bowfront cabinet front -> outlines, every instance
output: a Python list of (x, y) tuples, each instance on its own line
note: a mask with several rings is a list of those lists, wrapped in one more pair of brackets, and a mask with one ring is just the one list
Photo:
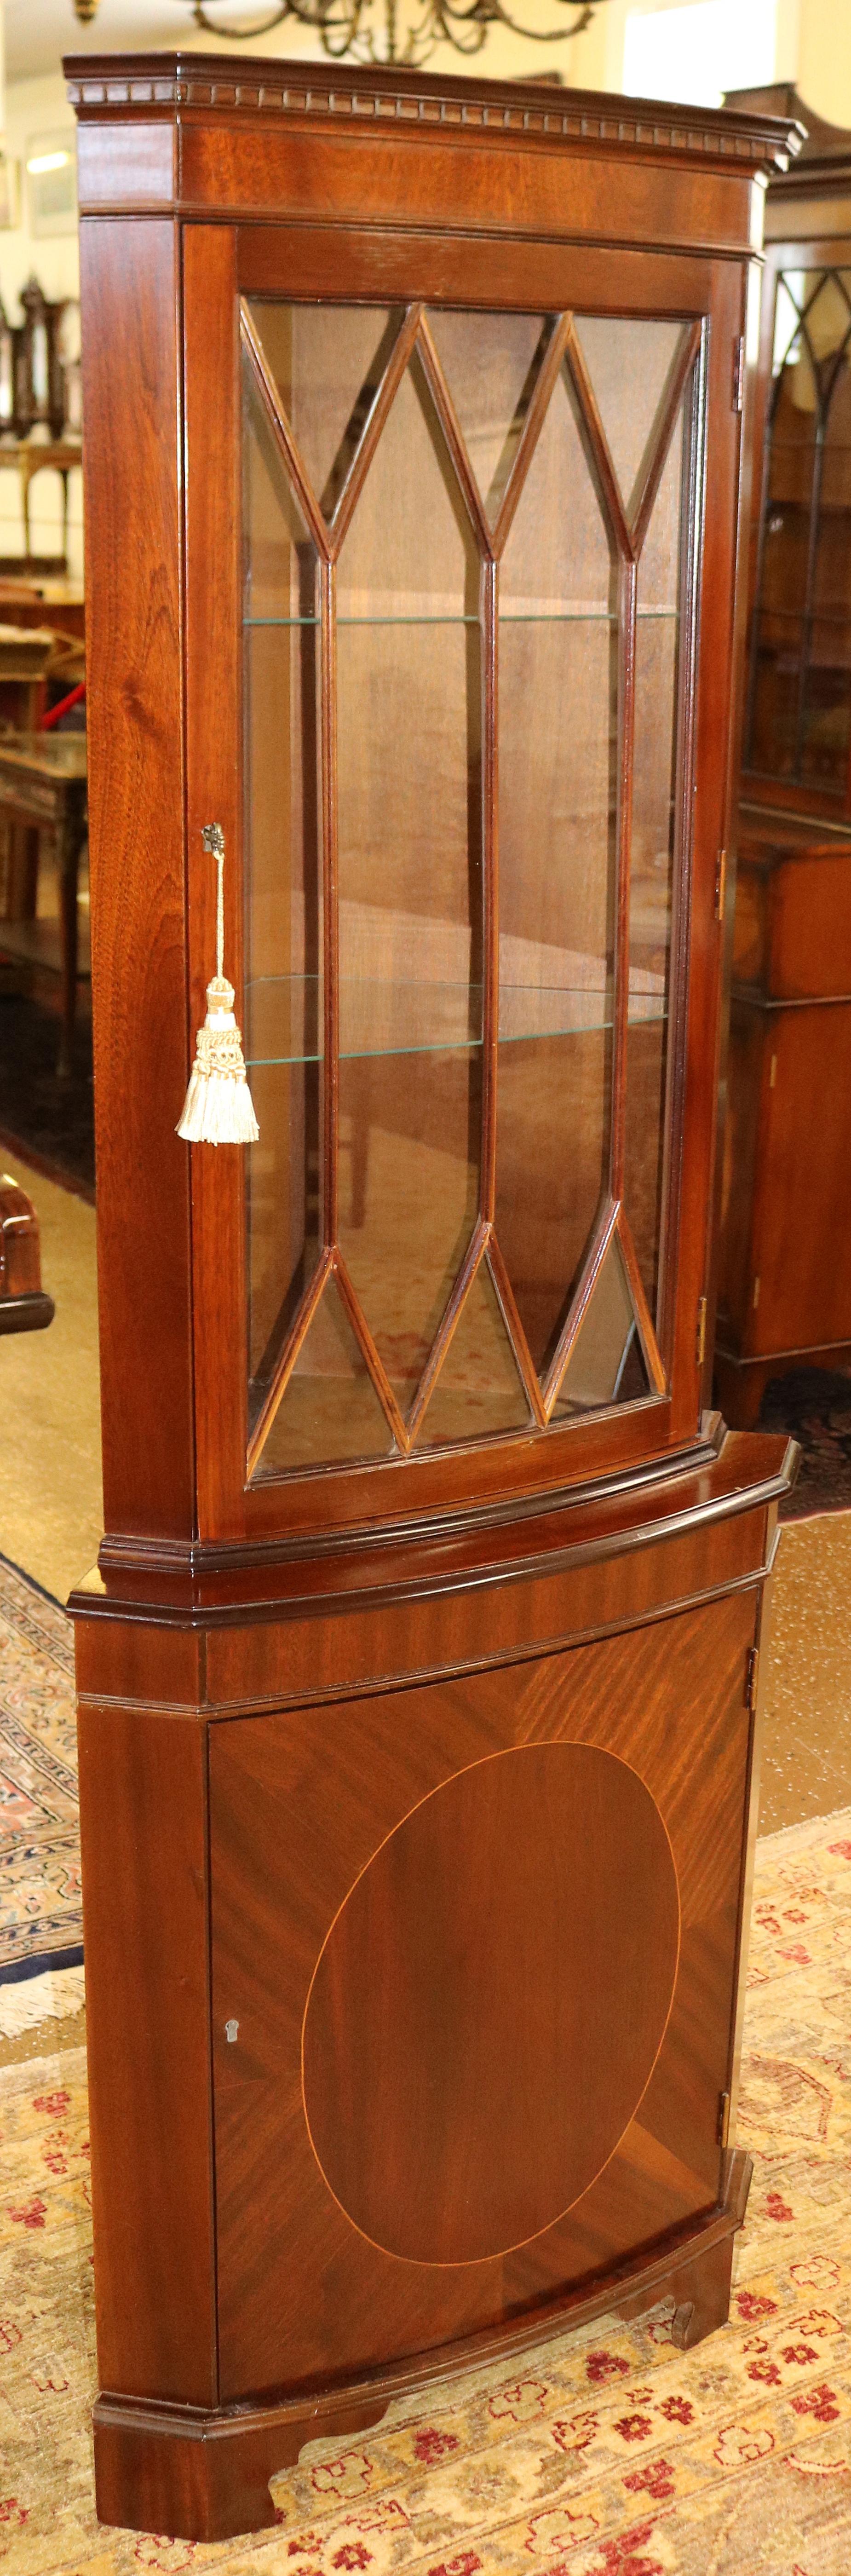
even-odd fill
[[(643, 109), (529, 88), (187, 56), (77, 62), (86, 382), (90, 736), (106, 1530), (98, 1569), (76, 1593), (101, 2397), (94, 2419), (103, 2518), (210, 2538), (272, 2519), (268, 2480), (313, 2434), (361, 2429), (430, 2372), (520, 2346), (576, 2316), (668, 2299), (683, 2346), (722, 2320), (749, 2168), (731, 2130), (755, 1785), (755, 1679), (761, 1599), (784, 1477), (783, 1443), (732, 1436), (702, 1407), (712, 1272), (722, 947), (715, 886), (729, 815), (743, 345), (757, 176), (789, 142), (772, 121)], [(224, 943), (260, 1139), (187, 1148), (174, 1133), (217, 945), (210, 826), (224, 837)]]

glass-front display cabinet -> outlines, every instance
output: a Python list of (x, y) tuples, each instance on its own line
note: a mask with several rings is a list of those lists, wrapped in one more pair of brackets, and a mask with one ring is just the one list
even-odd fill
[[(728, 834), (745, 316), (761, 177), (793, 147), (787, 124), (516, 85), (189, 55), (79, 60), (67, 67), (80, 125), (96, 1083), (106, 1530), (97, 1569), (75, 1591), (99, 2355), (94, 2449), (103, 2519), (208, 2540), (273, 2520), (269, 2482), (316, 2434), (353, 2435), (436, 2370), (501, 2356), (607, 2307), (667, 2302), (681, 2349), (723, 2320), (750, 2165), (734, 2134), (739, 2018), (753, 1833), (758, 1624), (788, 1459), (781, 1441), (732, 1433), (707, 1408), (723, 949), (718, 863)], [(253, 1141), (209, 1141), (180, 1108), (210, 986), (194, 1081), (240, 1103)]]
[(851, 1074), (851, 134), (818, 118), (788, 83), (734, 97), (732, 105), (795, 116), (807, 138), (788, 171), (773, 173), (766, 191), (764, 284), (756, 400), (749, 587), (750, 625), (740, 801), (727, 1132), (721, 1214), (716, 1382), (726, 1417), (743, 1427), (755, 1422), (769, 1381), (815, 1365), (834, 1372), (851, 1358), (851, 1234), (846, 1217), (845, 1106)]

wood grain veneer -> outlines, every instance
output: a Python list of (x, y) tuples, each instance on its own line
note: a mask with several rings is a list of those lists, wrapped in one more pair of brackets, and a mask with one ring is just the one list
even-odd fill
[[(98, 2511), (105, 2521), (206, 2541), (271, 2523), (270, 2478), (320, 2432), (344, 2441), (438, 2371), (511, 2354), (568, 2321), (668, 2300), (681, 2351), (724, 2320), (750, 2161), (726, 2136), (737, 2068), (758, 1756), (754, 1657), (791, 1447), (730, 1433), (709, 1413), (699, 1323), (711, 1296), (723, 951), (714, 884), (729, 817), (743, 439), (736, 397), (758, 174), (797, 147), (786, 124), (502, 84), (178, 54), (77, 59), (68, 68), (80, 125), (97, 1141), (106, 1528), (98, 1566), (75, 1593), (100, 2395), (94, 2415)], [(342, 1162), (360, 1094), (337, 1083), (338, 946), (374, 958), (392, 915), (393, 888), (346, 884), (333, 611), (411, 364), (423, 373), (486, 601), (464, 868), (486, 857), (480, 940), (487, 1026), (470, 1225), (407, 1411), (345, 1255)], [(547, 1426), (582, 1324), (555, 1296), (552, 1344), (537, 1368), (523, 1277), (524, 1200), (501, 1248), (497, 733), (499, 567), (561, 382), (621, 580), (620, 704), (597, 724), (616, 975), (612, 1099), (594, 1148), (602, 1183), (575, 1254), (580, 1301), (610, 1258), (632, 1300), (648, 1394)], [(304, 806), (323, 845), (325, 1095), (317, 1128), (317, 1271), (300, 1313), (261, 1307), (266, 1370), (249, 1439), (244, 1151), (185, 1147), (174, 1134), (213, 954), (215, 889), (202, 827), (225, 828), (226, 957), (244, 1025), (247, 762), (240, 639), (243, 572), (239, 356), (321, 568), (320, 684)], [(667, 1024), (630, 1095), (627, 976), (634, 770), (634, 608), (670, 442), (683, 461), (669, 849), (655, 853), (672, 894)], [(324, 519), (261, 327), (261, 299), (403, 307), (391, 372), (352, 423), (335, 506)], [(395, 1458), (327, 1471), (269, 1472), (265, 1438), (326, 1280), (353, 1321)], [(480, 308), (553, 318), (491, 523), (479, 492), (441, 327)], [(529, 1429), (410, 1453), (484, 1265), (529, 1398)], [(579, 314), (658, 322), (675, 353), (632, 499), (624, 494)], [(549, 1119), (553, 1169), (570, 1144), (545, 1084), (514, 1121), (509, 1169), (521, 1176)], [(386, 1128), (393, 1151), (440, 1148), (443, 1093), (411, 1128), (410, 1072)], [(519, 835), (522, 933), (543, 959), (533, 890), (546, 856)], [(644, 1116), (655, 1119), (651, 1178), (629, 1198)], [(445, 927), (472, 943), (473, 902), (463, 892)], [(405, 845), (398, 955), (412, 953)], [(435, 856), (434, 907), (457, 854)]]

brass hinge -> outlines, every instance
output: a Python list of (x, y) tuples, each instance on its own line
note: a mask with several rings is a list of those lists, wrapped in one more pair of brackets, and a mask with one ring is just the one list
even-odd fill
[(743, 408), (745, 369), (745, 343), (744, 336), (739, 336), (734, 340), (733, 348), (732, 395), (732, 407), (735, 412), (741, 413)]
[(702, 1296), (698, 1302), (696, 1330), (696, 1360), (698, 1368), (702, 1367), (705, 1359), (706, 1343), (707, 1302), (706, 1296)]
[(714, 906), (715, 917), (719, 922), (723, 922), (725, 909), (726, 877), (727, 857), (726, 849), (722, 848), (718, 854), (716, 869)]
[(746, 1670), (745, 1705), (751, 1713), (755, 1712), (758, 1683), (759, 1661), (759, 1648), (753, 1647), (748, 1652)]
[(730, 2115), (730, 2095), (728, 2091), (722, 2091), (719, 2095), (717, 2130), (717, 2143), (722, 2149), (727, 2147), (728, 2142)]

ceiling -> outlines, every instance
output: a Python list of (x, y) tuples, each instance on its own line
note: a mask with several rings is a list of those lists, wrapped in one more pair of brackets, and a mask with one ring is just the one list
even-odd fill
[[(62, 54), (166, 47), (193, 39), (210, 47), (210, 36), (197, 36), (189, 0), (100, 0), (94, 21), (83, 27), (74, 14), (72, 0), (4, 0), (6, 76), (8, 82), (60, 71)], [(231, 13), (234, 23), (246, 10), (246, 0), (234, 0)], [(266, 51), (281, 50), (281, 33), (266, 42)], [(251, 14), (255, 19), (263, 15), (261, 0)]]

